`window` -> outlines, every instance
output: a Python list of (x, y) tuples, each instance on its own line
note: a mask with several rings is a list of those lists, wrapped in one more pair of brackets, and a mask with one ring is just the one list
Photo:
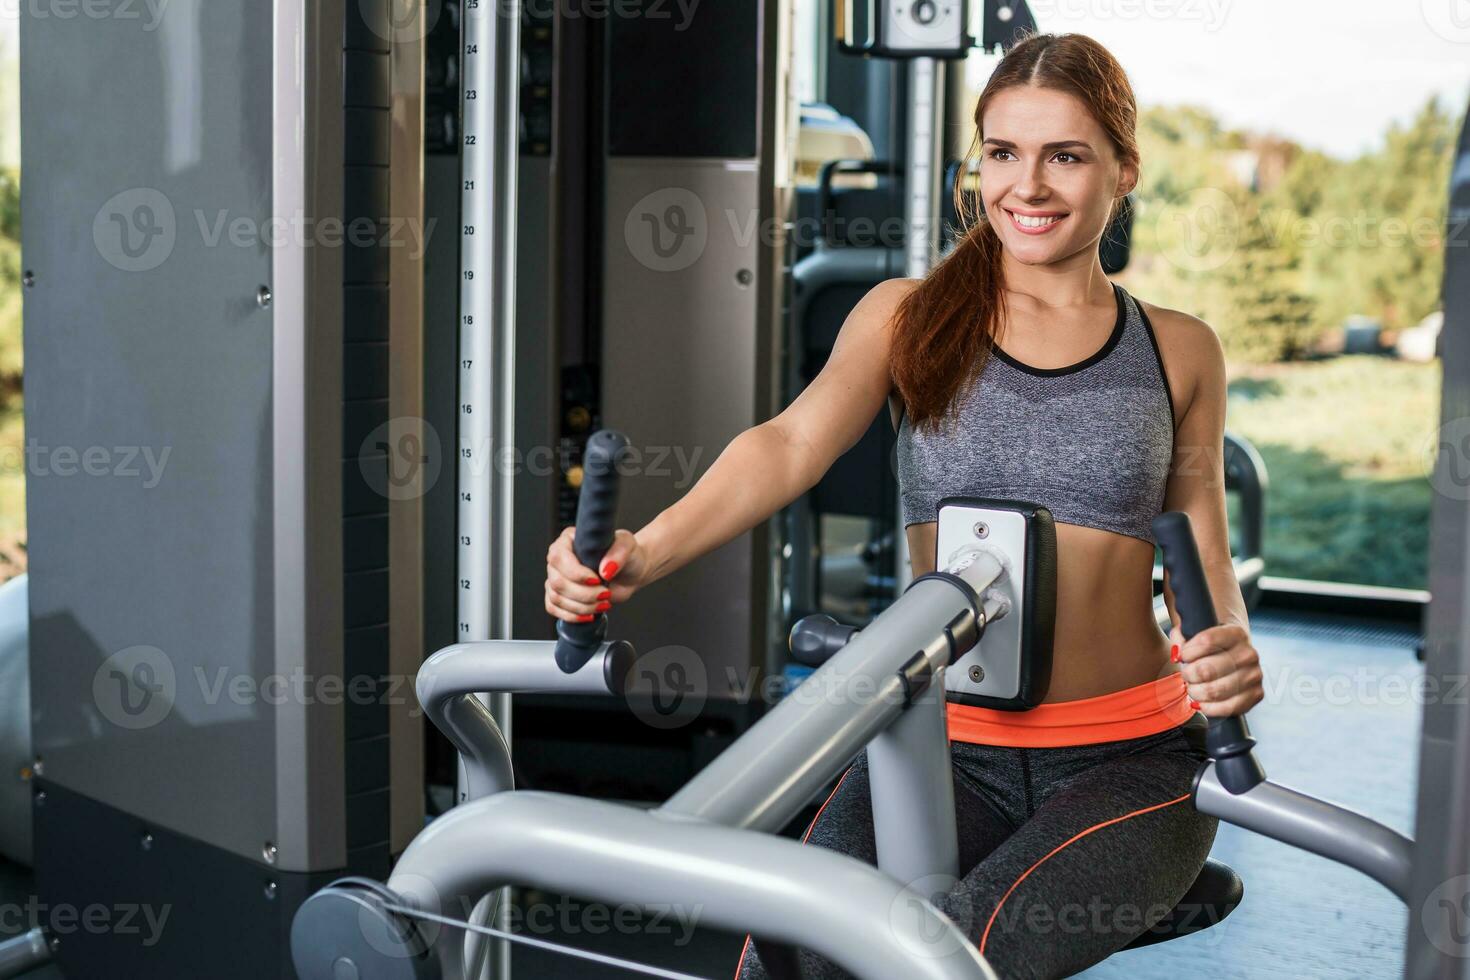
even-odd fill
[[(1264, 548), (1269, 576), (1421, 589), (1426, 586), (1431, 466), (1437, 444), (1440, 368), (1437, 358), (1449, 169), (1470, 90), (1470, 69), (1457, 38), (1443, 37), (1418, 4), (1390, 5), (1353, 0), (1326, 12), (1314, 5), (1244, 0), (1216, 11), (1180, 4), (1172, 17), (1125, 11), (1125, 5), (1033, 5), (1041, 31), (1087, 33), (1109, 48), (1130, 76), (1139, 104), (1138, 132), (1142, 161), (1131, 262), (1117, 279), (1139, 298), (1198, 316), (1214, 327), (1226, 352), (1229, 376), (1228, 430), (1253, 442), (1269, 470)], [(976, 54), (967, 73), (971, 98), (977, 97), (995, 59)]]
[(826, 4), (832, 0), (795, 0), (794, 9), (793, 64), (793, 85), (797, 100), (802, 103), (822, 101), (825, 97), (825, 49), (823, 42)]

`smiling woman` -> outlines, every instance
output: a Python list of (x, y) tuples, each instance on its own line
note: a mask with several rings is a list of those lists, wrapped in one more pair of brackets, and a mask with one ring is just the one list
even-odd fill
[[(1217, 822), (1188, 804), (1206, 719), (1242, 713), (1261, 699), (1260, 674), (1228, 548), (1221, 459), (1225, 400), (1223, 361), (1213, 330), (1192, 317), (1143, 302), (1106, 277), (1098, 251), (1102, 236), (1139, 177), (1135, 101), (1125, 72), (1108, 51), (1090, 37), (1065, 34), (1029, 36), (1001, 59), (975, 106), (973, 154), (980, 152), (979, 214), (957, 185), (955, 208), (964, 223), (955, 246), (925, 279), (885, 282), (856, 308), (843, 328), (866, 359), (885, 359), (898, 426), (897, 461), (903, 517), (915, 577), (935, 571), (937, 505), (952, 496), (1024, 501), (1044, 506), (1056, 521), (1057, 587), (1051, 682), (1041, 705), (1016, 712), (951, 702), (947, 709), (963, 876), (942, 903), (1001, 976), (1070, 976), (1124, 946), (1178, 900), (1201, 872)], [(1164, 509), (1189, 513), (1222, 625), (1167, 642), (1156, 625), (1152, 603), (1153, 520)], [(820, 810), (807, 841), (873, 861), (872, 785), (862, 756)], [(1021, 922), (1021, 910), (1093, 907), (1137, 909), (1137, 929), (1081, 930), (1060, 939)], [(824, 388), (819, 377), (782, 419), (813, 445), (826, 439), (804, 420)], [(808, 951), (800, 951), (802, 976), (836, 980), (844, 973)], [(760, 947), (750, 946), (737, 974), (742, 980), (773, 975)], [(840, 338), (827, 370), (850, 357)], [(861, 388), (869, 375), (844, 367)]]

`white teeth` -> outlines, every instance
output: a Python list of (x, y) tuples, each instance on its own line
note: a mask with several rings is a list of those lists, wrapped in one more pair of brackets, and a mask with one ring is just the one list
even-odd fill
[(1061, 220), (1061, 216), (1039, 217), (1027, 216), (1012, 212), (1017, 221), (1021, 226), (1031, 228), (1038, 228), (1047, 226)]

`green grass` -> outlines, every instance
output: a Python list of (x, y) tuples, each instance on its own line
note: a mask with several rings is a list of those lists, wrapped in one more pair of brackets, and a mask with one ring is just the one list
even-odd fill
[(1330, 581), (1415, 588), (1425, 588), (1431, 495), (1426, 450), (1437, 428), (1441, 373), (1440, 364), (1412, 364), (1374, 356), (1345, 356), (1327, 360), (1233, 369), (1226, 428), (1249, 439), (1262, 454), (1269, 474), (1265, 544), (1267, 574)]

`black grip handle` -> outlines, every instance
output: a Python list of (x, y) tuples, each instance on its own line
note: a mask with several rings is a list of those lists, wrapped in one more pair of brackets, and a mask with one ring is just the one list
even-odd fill
[[(579, 561), (600, 576), (600, 562), (613, 542), (619, 485), (618, 467), (628, 451), (628, 439), (614, 430), (600, 430), (589, 437), (583, 456), (583, 477), (579, 495), (573, 549)], [(558, 638), (554, 654), (557, 665), (565, 673), (574, 673), (587, 663), (603, 641), (607, 628), (607, 614), (597, 614), (594, 620), (582, 624), (557, 620)]]
[(788, 640), (790, 652), (798, 663), (815, 668), (820, 667), (844, 647), (858, 631), (856, 627), (841, 624), (831, 617), (824, 614), (811, 614), (796, 622), (791, 629)]
[[(1151, 524), (1162, 551), (1162, 561), (1180, 620), (1180, 628), (1185, 640), (1219, 623), (1189, 518), (1187, 513), (1173, 511), (1160, 514)], [(1220, 782), (1230, 793), (1239, 795), (1265, 780), (1265, 772), (1251, 752), (1255, 740), (1250, 736), (1244, 715), (1210, 719), (1206, 740), (1208, 752), (1214, 761)]]

